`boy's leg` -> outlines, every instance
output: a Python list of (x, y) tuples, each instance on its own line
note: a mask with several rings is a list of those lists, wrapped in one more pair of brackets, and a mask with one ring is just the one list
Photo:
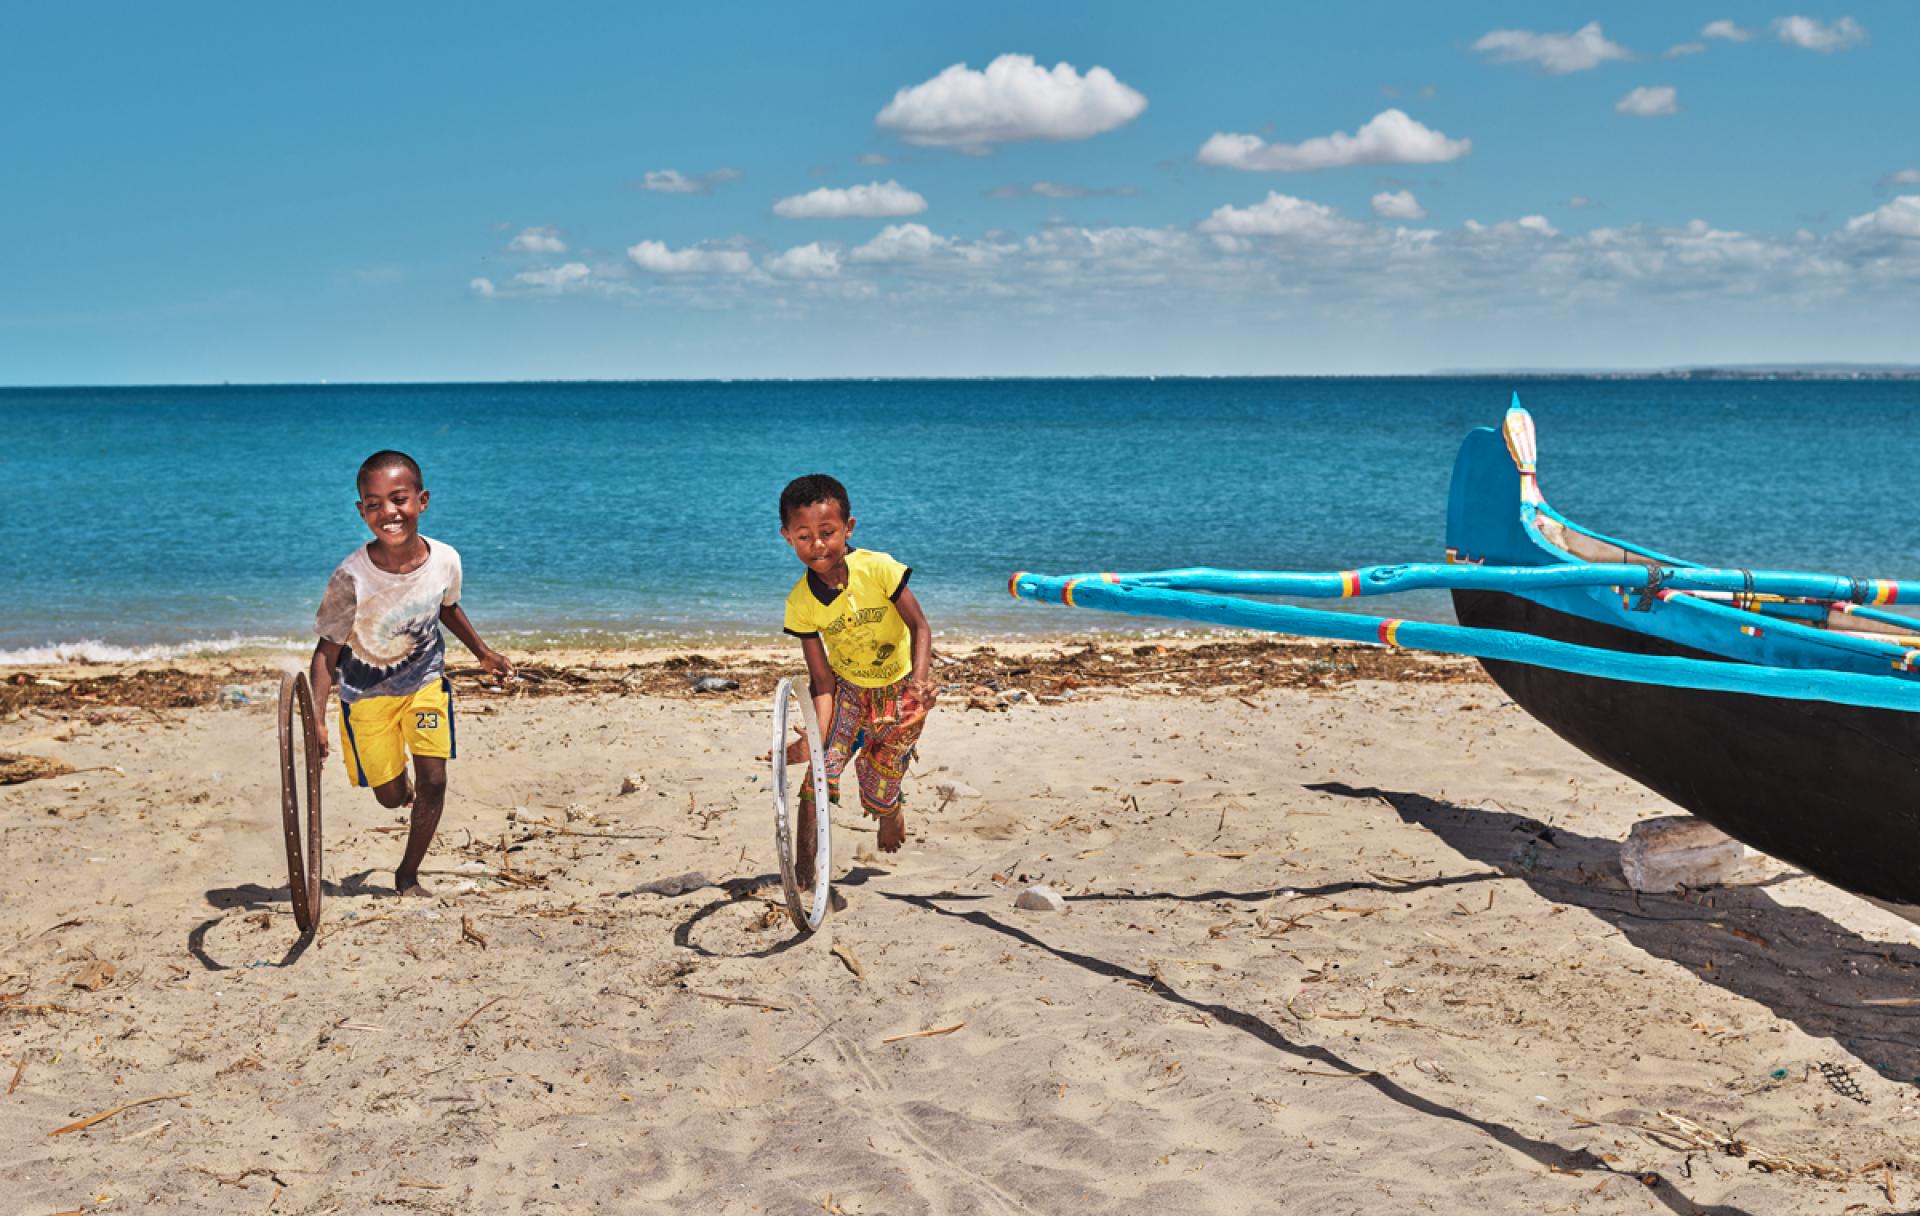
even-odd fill
[(396, 809), (410, 804), (414, 798), (414, 788), (404, 769), (400, 775), (373, 789), (374, 796), (381, 806), (391, 809)]
[(443, 811), (447, 786), (447, 762), (455, 753), (454, 716), (450, 682), (443, 679), (414, 693), (401, 716), (401, 730), (414, 759), (415, 781), (407, 841), (402, 860), (395, 870), (395, 889), (403, 896), (427, 896), (431, 894), (419, 881), (419, 869), (428, 852)]
[(429, 849), (443, 811), (447, 785), (447, 759), (428, 756), (417, 756), (414, 761), (418, 780), (410, 820), (408, 836), (402, 861), (395, 871), (395, 888), (402, 896), (431, 896), (430, 892), (419, 882), (418, 871)]
[(879, 846), (884, 853), (898, 851), (906, 837), (901, 785), (926, 719), (924, 712), (901, 696), (901, 686), (897, 685), (878, 691), (888, 701), (868, 724), (866, 739), (855, 762), (863, 811), (879, 819)]
[[(861, 689), (844, 680), (836, 680), (833, 721), (825, 727), (822, 747), (830, 799), (838, 803), (840, 779), (851, 756), (865, 716), (865, 704)], [(815, 880), (815, 835), (817, 827), (811, 772), (803, 772), (795, 825), (795, 880), (802, 889), (812, 888)]]

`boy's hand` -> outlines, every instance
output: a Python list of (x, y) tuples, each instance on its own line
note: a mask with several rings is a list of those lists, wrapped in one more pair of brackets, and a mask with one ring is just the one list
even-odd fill
[(323, 759), (330, 754), (330, 742), (324, 714), (316, 715), (316, 734), (319, 753)]
[(786, 760), (789, 765), (797, 765), (806, 763), (809, 759), (810, 751), (806, 738), (802, 735), (791, 742), (786, 750)]
[(478, 656), (482, 667), (497, 681), (504, 681), (513, 675), (513, 666), (510, 660), (498, 652), (489, 649)]
[(938, 685), (930, 679), (924, 678), (909, 678), (908, 691), (917, 708), (912, 717), (922, 717), (935, 706), (938, 694)]

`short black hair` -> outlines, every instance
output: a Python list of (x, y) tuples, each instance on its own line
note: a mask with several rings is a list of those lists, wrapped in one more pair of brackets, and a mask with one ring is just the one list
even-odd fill
[(852, 518), (848, 494), (843, 484), (828, 474), (816, 473), (796, 478), (787, 485), (780, 495), (779, 504), (781, 526), (785, 527), (793, 510), (819, 503), (832, 501), (838, 505), (844, 521)]
[(368, 457), (361, 465), (356, 476), (356, 490), (363, 492), (365, 480), (373, 472), (394, 467), (404, 468), (412, 474), (417, 489), (424, 489), (424, 481), (418, 463), (406, 453), (395, 450), (381, 450)]

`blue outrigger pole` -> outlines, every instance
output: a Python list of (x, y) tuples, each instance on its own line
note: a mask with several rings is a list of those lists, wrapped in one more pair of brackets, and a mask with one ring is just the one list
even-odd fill
[(1476, 564), (1405, 563), (1368, 566), (1343, 572), (1283, 573), (1193, 568), (1099, 576), (1137, 587), (1179, 591), (1312, 598), (1359, 597), (1412, 591), (1457, 589), (1519, 591), (1601, 586), (1632, 592), (1668, 590), (1766, 596), (1811, 603), (1877, 605), (1920, 602), (1920, 582), (1814, 574), (1636, 563), (1574, 563), (1538, 566), (1499, 566)]
[(1016, 598), (1139, 616), (1157, 617), (1520, 663), (1604, 679), (1906, 711), (1920, 711), (1920, 681), (1898, 677), (1891, 662), (1886, 676), (1812, 668), (1792, 668), (1623, 652), (1557, 641), (1530, 634), (1251, 601), (1238, 595), (1350, 596), (1410, 590), (1455, 588), (1510, 590), (1599, 585), (1638, 591), (1649, 588), (1724, 590), (1828, 598), (1829, 602), (1895, 602), (1851, 599), (1856, 584), (1871, 597), (1887, 586), (1920, 600), (1920, 585), (1828, 576), (1642, 566), (1637, 564), (1512, 567), (1416, 564), (1331, 573), (1267, 573), (1193, 569), (1126, 575), (1109, 573), (1061, 576), (1015, 573), (1008, 588)]

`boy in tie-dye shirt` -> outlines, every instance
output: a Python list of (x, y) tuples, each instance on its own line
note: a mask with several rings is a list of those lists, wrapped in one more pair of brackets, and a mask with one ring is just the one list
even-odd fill
[[(357, 475), (358, 510), (375, 538), (352, 552), (333, 573), (315, 618), (318, 641), (310, 664), (322, 754), (330, 749), (325, 710), (334, 685), (340, 687), (342, 752), (351, 780), (372, 790), (382, 807), (413, 807), (404, 857), (395, 871), (395, 888), (401, 895), (429, 895), (417, 877), (445, 804), (447, 761), (455, 755), (454, 714), (441, 625), (452, 631), (496, 678), (511, 676), (511, 662), (484, 644), (461, 607), (461, 559), (452, 547), (419, 534), (419, 517), (430, 500), (417, 463), (403, 453), (383, 450), (366, 459)], [(409, 752), (414, 761), (414, 781), (406, 773)]]

